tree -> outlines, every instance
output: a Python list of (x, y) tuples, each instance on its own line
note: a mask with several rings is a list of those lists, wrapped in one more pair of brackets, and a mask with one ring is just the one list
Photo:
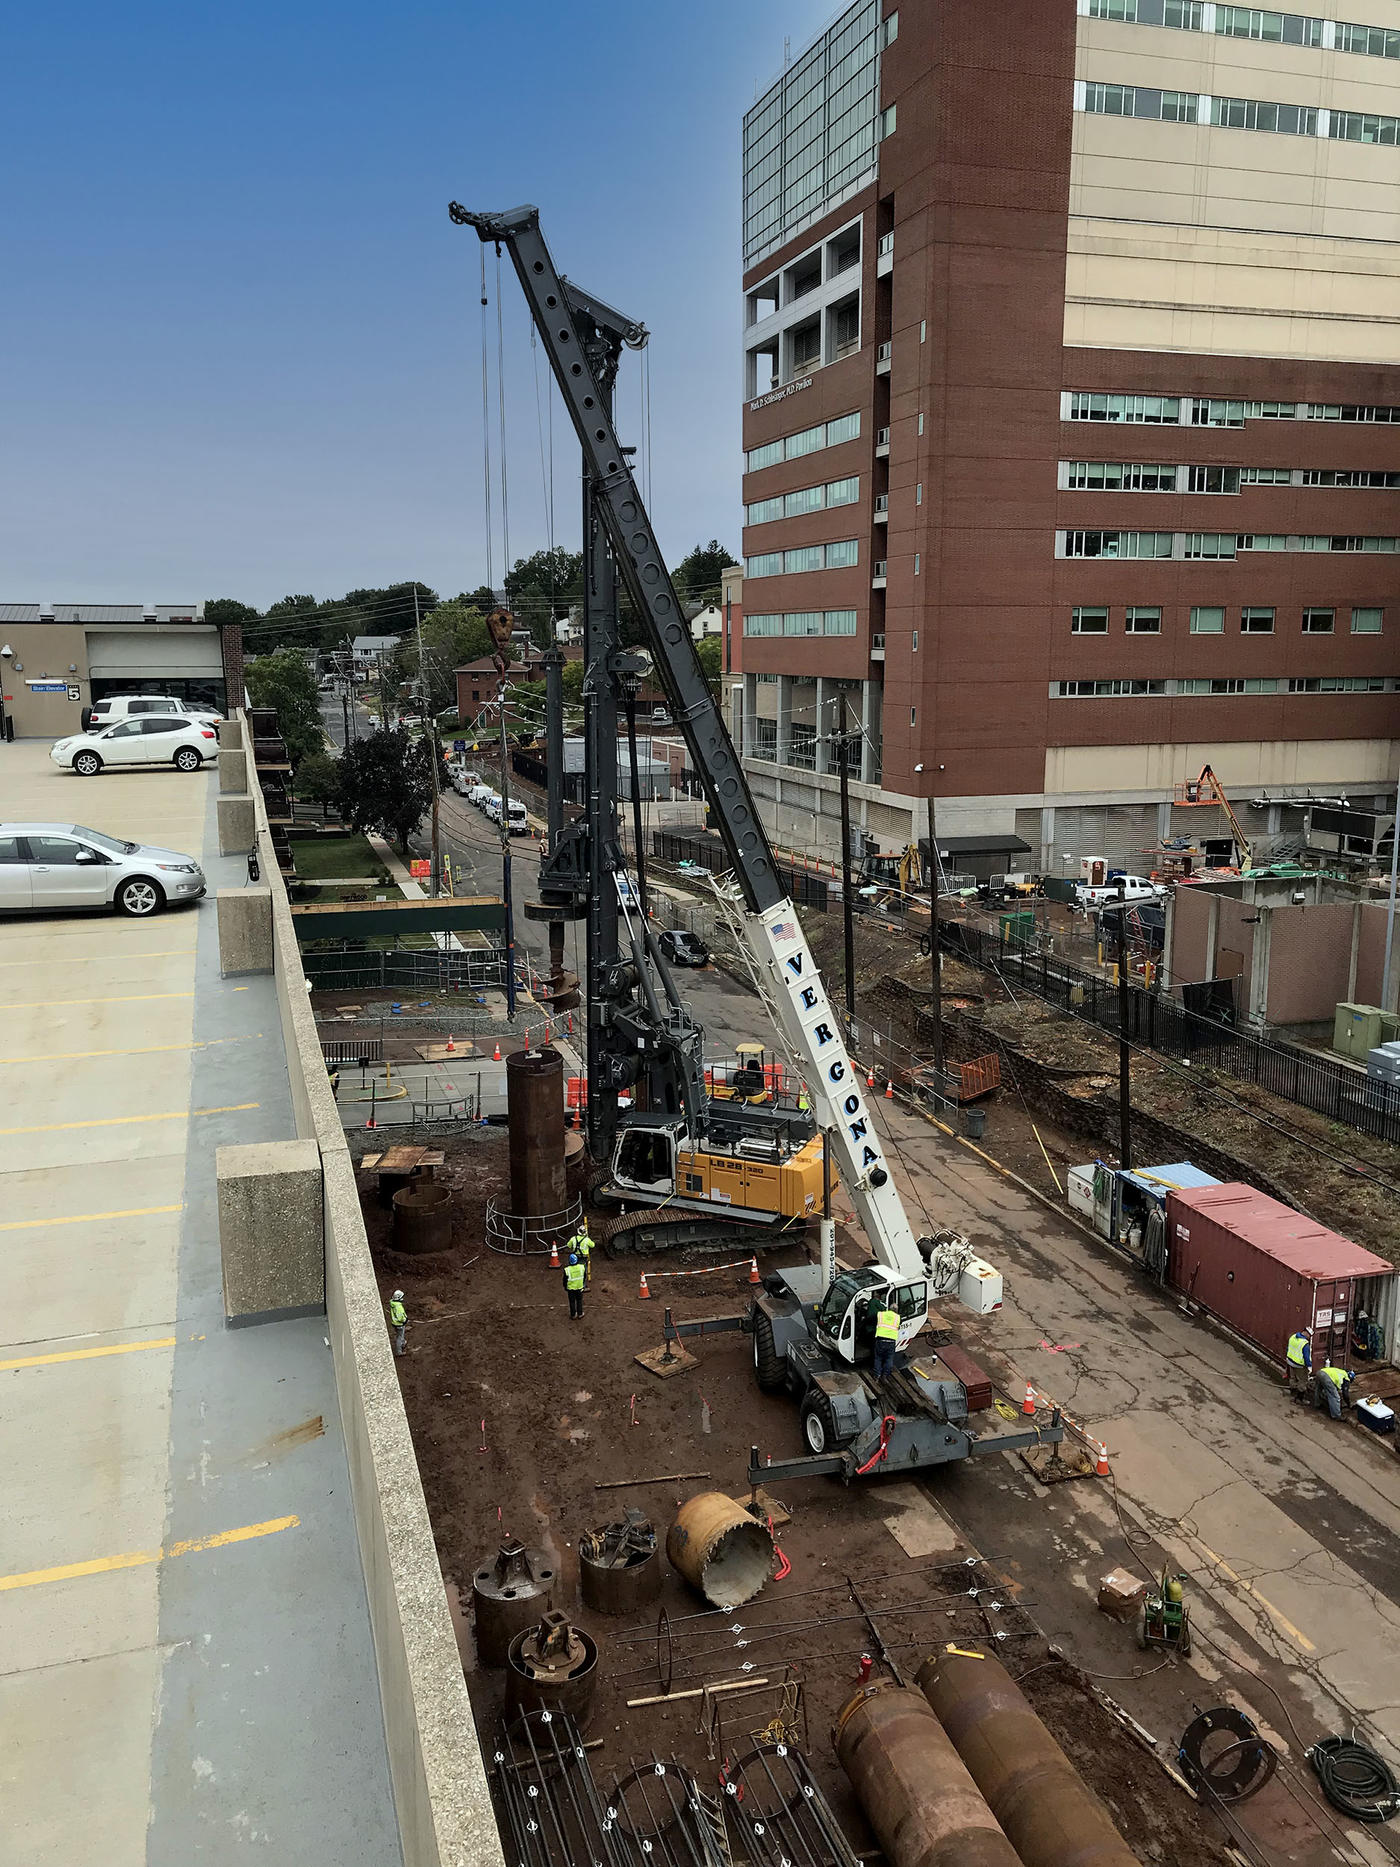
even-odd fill
[(553, 639), (553, 621), (582, 599), (582, 555), (557, 546), (517, 560), (504, 578), (508, 605), (519, 621), (529, 628), (533, 642), (541, 648), (549, 647)]
[(245, 624), (258, 618), (257, 609), (236, 599), (229, 598), (207, 599), (204, 606), (205, 622), (217, 624)]
[(722, 644), (720, 636), (712, 635), (704, 638), (695, 645), (697, 658), (713, 695), (718, 697), (720, 676), (722, 672)]
[[(422, 669), (427, 683), (428, 713), (435, 715), (456, 704), (455, 668), (492, 652), (484, 616), (459, 598), (438, 605), (421, 625)], [(411, 631), (402, 641), (393, 659), (391, 677), (400, 684), (419, 681), (418, 631)]]
[(494, 590), (488, 585), (483, 585), (471, 592), (462, 592), (452, 601), (466, 607), (475, 609), (484, 614), (496, 607), (499, 600)]
[(736, 558), (713, 537), (707, 545), (697, 544), (681, 561), (673, 574), (673, 582), (682, 601), (695, 600), (707, 606), (721, 601), (721, 574), (724, 569), (736, 565)]
[(562, 692), (565, 703), (576, 705), (582, 703), (585, 668), (583, 660), (566, 660), (562, 673)]
[(314, 752), (303, 759), (296, 772), (295, 788), (299, 798), (325, 805), (336, 802), (340, 794), (341, 778), (338, 759), (325, 750)]
[(253, 706), (274, 708), (277, 712), (279, 731), (287, 747), (289, 759), (294, 768), (313, 753), (324, 749), (325, 738), (322, 726), (315, 679), (303, 656), (294, 649), (287, 648), (249, 660), (245, 666), (245, 680)]
[(433, 748), (428, 737), (415, 739), (404, 729), (385, 727), (348, 747), (339, 761), (339, 806), (345, 822), (359, 832), (373, 831), (392, 839), (401, 855), (407, 855), (409, 837), (431, 807), (434, 789), (432, 772)]

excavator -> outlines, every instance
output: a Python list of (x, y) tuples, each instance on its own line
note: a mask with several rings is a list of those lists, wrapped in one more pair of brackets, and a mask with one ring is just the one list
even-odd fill
[[(849, 1463), (869, 1440), (887, 1449), (907, 1426), (919, 1443), (898, 1455), (909, 1465), (966, 1456), (988, 1437), (968, 1427), (965, 1390), (937, 1356), (907, 1356), (929, 1317), (929, 1296), (954, 1294), (979, 1313), (1000, 1307), (1002, 1278), (953, 1232), (916, 1240), (888, 1163), (880, 1124), (782, 880), (746, 776), (696, 656), (693, 639), (612, 416), (612, 391), (622, 347), (645, 343), (645, 329), (558, 274), (533, 206), (486, 214), (450, 204), (451, 218), (509, 257), (584, 455), (585, 814), (577, 823), (552, 827), (530, 916), (550, 924), (551, 955), (562, 955), (564, 921), (588, 921), (588, 1143), (594, 1162), (605, 1162), (603, 1198), (632, 1206), (649, 1245), (751, 1239), (765, 1228), (785, 1238), (811, 1221), (819, 1225), (819, 1262), (770, 1273), (762, 1295), (734, 1325), (752, 1334), (759, 1385), (785, 1384), (800, 1399), (810, 1454)], [(617, 714), (648, 675), (663, 683), (731, 866), (715, 883), (716, 899), (758, 994), (802, 1082), (806, 1110), (790, 1111), (706, 1094), (702, 1034), (650, 931), (644, 874), (627, 872), (618, 834)], [(829, 1192), (834, 1168), (873, 1249), (871, 1262), (838, 1275)], [(895, 1395), (854, 1370), (870, 1359), (877, 1312), (897, 1311)], [(621, 578), (651, 648), (649, 659), (619, 645), (615, 578)], [(557, 965), (547, 990), (569, 995), (579, 982)], [(557, 721), (547, 682), (546, 722)]]

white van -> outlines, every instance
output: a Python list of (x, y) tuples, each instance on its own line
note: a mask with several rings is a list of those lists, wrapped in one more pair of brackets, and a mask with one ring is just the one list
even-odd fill
[(466, 793), (468, 801), (479, 809), (484, 809), (489, 798), (493, 795), (492, 788), (482, 780), (470, 785)]
[(489, 821), (496, 822), (500, 821), (502, 801), (498, 793), (488, 790), (488, 794), (482, 805), (483, 813)]
[(216, 710), (191, 706), (177, 697), (142, 695), (111, 695), (95, 701), (90, 708), (84, 709), (83, 730), (94, 732), (128, 717), (145, 715), (178, 716), (195, 723), (217, 725), (222, 717)]
[[(526, 807), (522, 801), (511, 797), (508, 806), (508, 832), (512, 835), (529, 834), (529, 823)], [(496, 816), (499, 818), (499, 807)]]

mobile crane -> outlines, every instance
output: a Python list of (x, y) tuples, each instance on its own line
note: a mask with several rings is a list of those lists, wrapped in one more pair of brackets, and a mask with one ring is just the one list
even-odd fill
[[(616, 695), (641, 674), (637, 655), (617, 648), (612, 575), (619, 572), (641, 620), (733, 870), (716, 884), (718, 898), (751, 965), (754, 984), (804, 1077), (818, 1135), (789, 1150), (783, 1164), (823, 1170), (828, 1149), (873, 1249), (873, 1263), (836, 1276), (833, 1225), (822, 1220), (820, 1263), (771, 1273), (764, 1293), (734, 1325), (752, 1334), (759, 1385), (787, 1385), (800, 1398), (811, 1453), (850, 1460), (874, 1431), (877, 1464), (906, 1425), (919, 1442), (899, 1455), (905, 1464), (932, 1463), (969, 1455), (982, 1441), (966, 1429), (966, 1391), (934, 1357), (910, 1362), (904, 1354), (928, 1318), (930, 1283), (982, 1312), (1000, 1306), (1001, 1278), (954, 1235), (916, 1241), (888, 1165), (863, 1078), (848, 1056), (841, 1027), (782, 882), (742, 767), (694, 651), (691, 634), (611, 415), (612, 388), (622, 345), (645, 342), (644, 329), (558, 275), (533, 206), (478, 214), (452, 203), (450, 218), (508, 254), (582, 449), (585, 486), (585, 695), (593, 720), (586, 820), (550, 843), (535, 917), (554, 924), (587, 917), (589, 938), (589, 1138), (594, 1157), (610, 1161), (611, 1187), (647, 1205), (720, 1217), (734, 1211), (719, 1165), (754, 1185), (754, 1167), (773, 1167), (785, 1145), (768, 1110), (706, 1097), (701, 1031), (676, 987), (625, 874), (617, 839)], [(869, 1359), (877, 1310), (898, 1312), (896, 1394), (857, 1374), (856, 1363)], [(636, 1083), (639, 1106), (619, 1118), (616, 1091)], [(996, 1438), (995, 1450), (1049, 1436), (1033, 1432)], [(817, 1217), (816, 1200), (803, 1195), (805, 1212)], [(757, 1195), (771, 1213), (772, 1190)]]

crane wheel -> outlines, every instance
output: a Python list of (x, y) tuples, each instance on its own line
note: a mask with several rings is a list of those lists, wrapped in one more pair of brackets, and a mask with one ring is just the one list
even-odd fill
[(777, 1354), (771, 1318), (761, 1309), (754, 1313), (753, 1332), (753, 1356), (756, 1382), (761, 1392), (773, 1394), (781, 1392), (786, 1384), (786, 1372), (784, 1360)]

